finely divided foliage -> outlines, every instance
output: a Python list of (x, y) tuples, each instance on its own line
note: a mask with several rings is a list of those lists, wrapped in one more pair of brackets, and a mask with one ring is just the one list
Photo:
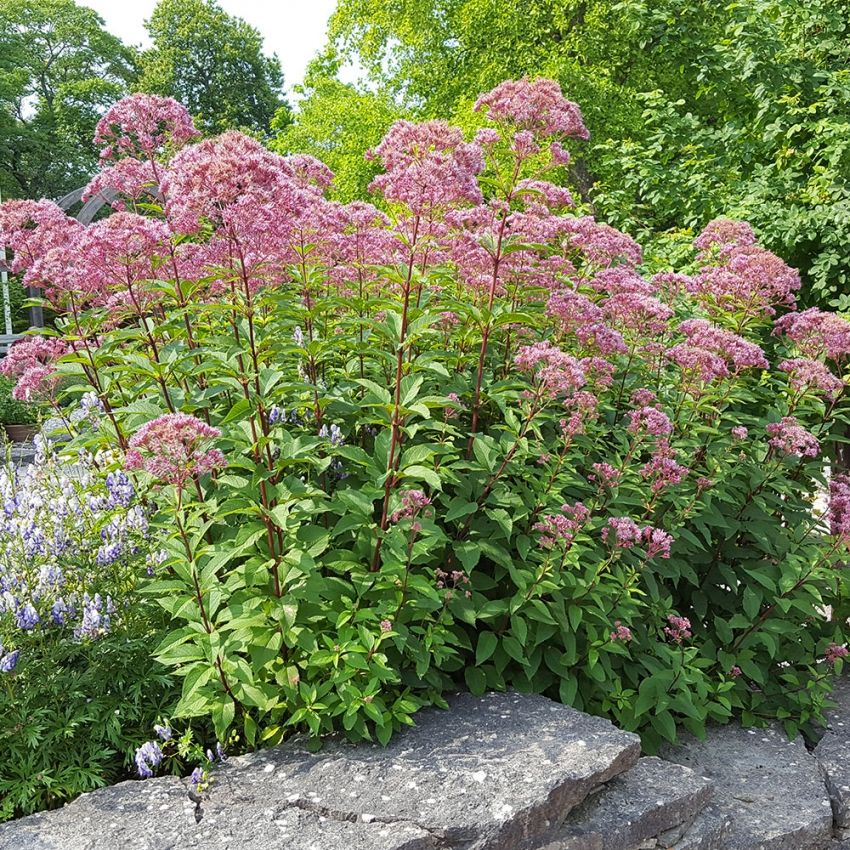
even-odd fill
[[(279, 741), (296, 727), (317, 734), (333, 729), (384, 742), (419, 709), (459, 683), (477, 692), (506, 687), (543, 692), (642, 732), (648, 746), (737, 713), (748, 723), (780, 718), (791, 732), (816, 720), (844, 646), (848, 482), (835, 478), (828, 518), (812, 506), (825, 487), (823, 450), (843, 420), (843, 373), (850, 350), (850, 324), (828, 312), (793, 313), (798, 274), (759, 245), (745, 223), (717, 220), (698, 237), (689, 268), (647, 270), (632, 238), (569, 209), (573, 198), (559, 185), (570, 139), (587, 137), (579, 109), (548, 79), (504, 82), (475, 105), (489, 123), (471, 142), (444, 121), (397, 122), (370, 155), (385, 169), (372, 183), (377, 206), (328, 202), (329, 170), (309, 156), (281, 157), (235, 131), (193, 144), (193, 127), (173, 102), (137, 94), (116, 106), (99, 128), (107, 167), (91, 191), (110, 186), (122, 192), (119, 213), (84, 230), (47, 202), (10, 202), (0, 208), (0, 232), (27, 284), (41, 286), (59, 319), (62, 341), (20, 351), (22, 391), (57, 403), (83, 393), (102, 410), (100, 427), (75, 438), (88, 448), (117, 448), (150, 506), (150, 522), (165, 536), (165, 556), (141, 591), (158, 601), (172, 620), (155, 656), (184, 678), (175, 717), (210, 716), (221, 739), (235, 728), (250, 746)], [(140, 771), (153, 772), (162, 747), (152, 745), (140, 755)]]

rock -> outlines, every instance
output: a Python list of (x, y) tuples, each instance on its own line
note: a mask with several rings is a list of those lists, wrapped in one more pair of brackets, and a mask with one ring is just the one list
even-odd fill
[(183, 782), (169, 777), (145, 782), (126, 782), (85, 795), (58, 811), (36, 815), (0, 827), (0, 849), (5, 850), (183, 850), (243, 850), (247, 848), (254, 850), (328, 850), (333, 847), (354, 850), (436, 850), (436, 841), (426, 831), (409, 824), (359, 823), (336, 821), (294, 808), (270, 805), (263, 808), (260, 801), (230, 800), (226, 806), (203, 805), (201, 821), (195, 823), (195, 804), (189, 800)]
[(664, 850), (725, 850), (726, 844), (724, 839), (731, 825), (731, 819), (723, 807), (712, 801), (704, 808), (683, 831), (677, 830), (665, 835), (659, 836), (658, 847)]
[(791, 741), (777, 728), (743, 730), (734, 726), (709, 729), (705, 742), (688, 737), (678, 746), (665, 749), (663, 757), (692, 768), (715, 782), (718, 809), (732, 820), (723, 843), (728, 850), (820, 850), (826, 848), (831, 838), (832, 812), (817, 762), (807, 751), (801, 739)]
[[(634, 850), (644, 843), (677, 826), (692, 821), (708, 802), (714, 792), (710, 781), (681, 765), (664, 762), (657, 758), (642, 758), (632, 770), (610, 781), (602, 791), (590, 797), (570, 815), (559, 831), (559, 839), (551, 840), (543, 846), (554, 848), (569, 847), (568, 839), (576, 842), (575, 847), (590, 846), (594, 843), (601, 843), (602, 850)], [(584, 839), (584, 845), (577, 839)]]
[(219, 847), (231, 850), (278, 850), (431, 850), (510, 850), (555, 826), (596, 787), (635, 765), (639, 754), (638, 736), (618, 730), (609, 723), (537, 696), (493, 693), (481, 698), (466, 694), (450, 699), (450, 710), (421, 712), (416, 727), (394, 738), (388, 747), (353, 745), (334, 739), (317, 755), (294, 743), (231, 760), (215, 773), (215, 782), (201, 808), (203, 815), (198, 824), (183, 781), (165, 778), (121, 785), (86, 795), (62, 810), (22, 819), (0, 827), (0, 850), (113, 850), (124, 847), (145, 850)]
[(828, 724), (827, 730), (815, 749), (813, 754), (820, 764), (823, 771), (832, 807), (835, 827), (839, 829), (850, 829), (850, 677), (843, 676), (836, 679), (831, 699), (837, 705), (824, 712)]

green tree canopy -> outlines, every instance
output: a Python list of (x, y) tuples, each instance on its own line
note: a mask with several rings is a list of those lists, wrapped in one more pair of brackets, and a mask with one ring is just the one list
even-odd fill
[(308, 153), (322, 160), (335, 174), (332, 195), (345, 202), (366, 196), (368, 185), (379, 169), (377, 164), (366, 160), (364, 151), (378, 144), (393, 121), (405, 114), (388, 95), (361, 89), (337, 80), (338, 64), (332, 57), (324, 56), (314, 60), (308, 68), (304, 84), (297, 89), (302, 96), (292, 119), (286, 106), (279, 112), (271, 127), (278, 132), (270, 146), (279, 153)]
[(229, 15), (213, 0), (160, 0), (146, 25), (153, 46), (141, 58), (142, 73), (137, 86), (140, 91), (171, 96), (187, 106), (200, 130), (212, 134), (237, 127), (265, 135), (273, 118), (286, 104), (283, 94), (283, 74), (277, 57), (264, 55), (262, 38), (257, 30), (240, 18)]
[(96, 167), (97, 157), (91, 140), (97, 119), (107, 105), (123, 95), (135, 72), (133, 52), (103, 28), (103, 20), (91, 9), (79, 6), (72, 0), (0, 0), (0, 190), (6, 196), (33, 197), (57, 197), (87, 181)]

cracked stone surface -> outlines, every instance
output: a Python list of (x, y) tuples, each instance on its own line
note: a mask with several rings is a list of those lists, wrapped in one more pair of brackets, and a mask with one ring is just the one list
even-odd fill
[(836, 679), (831, 698), (837, 707), (825, 710), (828, 728), (813, 753), (821, 765), (829, 794), (836, 828), (843, 829), (850, 829), (850, 676), (843, 676)]
[(551, 840), (543, 846), (553, 850), (573, 846), (580, 847), (598, 844), (604, 850), (632, 850), (646, 841), (694, 820), (713, 795), (712, 782), (686, 767), (650, 757), (641, 759), (633, 769), (609, 782), (601, 792), (592, 795), (568, 817), (555, 840)]
[(662, 757), (685, 765), (713, 780), (716, 786), (717, 806), (732, 820), (723, 844), (725, 850), (825, 850), (832, 840), (832, 812), (817, 760), (807, 752), (801, 738), (790, 742), (781, 730), (775, 728), (746, 730), (733, 726), (709, 729), (705, 742), (686, 737), (680, 746), (665, 748)]
[(716, 801), (712, 801), (688, 824), (684, 830), (674, 830), (669, 834), (660, 836), (658, 846), (664, 850), (726, 850), (725, 838), (731, 826), (731, 818), (723, 806), (719, 805)]
[(296, 742), (229, 761), (220, 771), (202, 806), (203, 818), (196, 824), (194, 805), (187, 799), (184, 779), (165, 778), (126, 783), (88, 794), (63, 809), (0, 825), (0, 850), (115, 850), (118, 846), (146, 850), (219, 847), (236, 850), (511, 850), (554, 827), (597, 786), (635, 766), (639, 755), (639, 739), (605, 721), (532, 695), (490, 694), (480, 698), (465, 694), (450, 698), (450, 710), (421, 712), (416, 728), (398, 736), (385, 748), (330, 741), (319, 754), (310, 754)]

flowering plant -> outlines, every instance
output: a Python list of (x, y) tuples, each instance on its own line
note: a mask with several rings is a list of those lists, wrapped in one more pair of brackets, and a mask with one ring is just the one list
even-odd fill
[[(568, 160), (567, 140), (586, 136), (579, 109), (549, 80), (501, 84), (476, 104), (486, 124), (471, 142), (443, 121), (397, 122), (371, 156), (385, 167), (373, 184), (377, 204), (328, 202), (329, 169), (309, 156), (279, 157), (235, 131), (195, 144), (177, 105), (133, 95), (103, 119), (129, 136), (110, 139), (106, 170), (92, 186), (121, 190), (120, 211), (84, 229), (45, 202), (10, 202), (0, 207), (0, 232), (27, 284), (43, 287), (65, 341), (49, 372), (95, 395), (103, 416), (84, 441), (117, 449), (158, 508), (150, 520), (168, 537), (163, 562), (146, 589), (172, 617), (173, 628), (155, 654), (184, 678), (174, 717), (211, 716), (220, 739), (235, 725), (249, 745), (279, 741), (294, 727), (386, 741), (418, 709), (461, 681), (474, 691), (509, 687), (544, 692), (643, 732), (648, 746), (739, 712), (748, 723), (781, 718), (791, 732), (817, 718), (834, 666), (840, 666), (847, 615), (841, 559), (850, 535), (842, 480), (836, 478), (828, 518), (812, 502), (826, 486), (823, 448), (844, 415), (841, 403), (850, 324), (824, 311), (793, 312), (798, 274), (758, 244), (746, 223), (716, 220), (697, 238), (689, 265), (678, 270), (644, 268), (640, 248), (630, 237), (571, 209), (572, 196), (556, 182)], [(157, 129), (156, 143), (139, 146), (123, 118), (140, 114)]]
[(60, 458), (49, 444), (37, 437), (35, 462), (25, 467), (6, 466), (0, 473), (0, 737), (5, 742), (0, 759), (0, 820), (60, 804), (80, 793), (121, 778), (132, 762), (133, 744), (174, 694), (167, 672), (149, 658), (149, 646), (163, 632), (161, 610), (137, 597), (133, 590), (157, 560), (149, 558), (148, 521), (129, 478), (119, 469), (109, 470), (116, 460), (107, 453)]

